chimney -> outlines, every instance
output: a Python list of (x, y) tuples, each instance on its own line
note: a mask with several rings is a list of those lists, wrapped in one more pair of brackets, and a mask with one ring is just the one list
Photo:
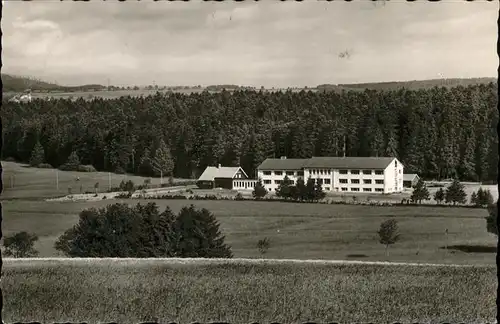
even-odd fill
[(281, 160), (284, 160), (288, 157), (285, 156), (281, 156)]
[(221, 168), (221, 164), (218, 164), (218, 167), (216, 168), (220, 169)]

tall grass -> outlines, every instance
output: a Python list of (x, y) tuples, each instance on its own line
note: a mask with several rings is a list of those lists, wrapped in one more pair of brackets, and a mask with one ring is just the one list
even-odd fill
[(198, 322), (224, 321), (237, 323), (268, 322), (296, 323), (309, 321), (322, 322), (395, 322), (487, 322), (494, 319), (496, 307), (494, 299), (496, 287), (495, 267), (458, 267), (358, 264), (334, 264), (326, 262), (286, 262), (230, 260), (213, 262), (194, 260), (179, 262), (164, 260), (70, 260), (48, 261), (24, 261), (5, 260), (3, 284), (5, 298), (4, 321), (77, 322), (111, 322), (135, 323), (140, 321), (179, 322)]

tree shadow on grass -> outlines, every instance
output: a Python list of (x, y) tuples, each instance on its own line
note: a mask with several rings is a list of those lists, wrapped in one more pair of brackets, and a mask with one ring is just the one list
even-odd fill
[[(448, 250), (455, 250), (468, 253), (496, 253), (497, 251), (497, 247), (493, 246), (477, 245), (452, 245), (447, 247)], [(443, 246), (439, 248), (441, 249), (445, 249), (447, 248)]]
[(345, 255), (349, 258), (364, 258), (368, 257), (367, 255), (363, 254), (347, 254), (349, 255)]

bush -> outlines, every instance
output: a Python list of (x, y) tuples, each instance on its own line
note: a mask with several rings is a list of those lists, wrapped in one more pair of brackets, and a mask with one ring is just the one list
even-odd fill
[(498, 236), (497, 220), (498, 212), (498, 208), (497, 203), (488, 206), (488, 214), (489, 214), (486, 218), (486, 223), (488, 233), (492, 233)]
[(8, 157), (3, 160), (6, 162), (16, 162), (16, 159), (12, 157)]
[(257, 246), (258, 249), (261, 254), (265, 254), (270, 247), (270, 241), (267, 237), (258, 241)]
[(234, 199), (237, 200), (244, 200), (244, 198), (242, 194), (238, 192), (235, 197)]
[(131, 192), (127, 192), (123, 193), (118, 193), (120, 194), (116, 195), (116, 198), (121, 199), (127, 199), (131, 198), (132, 194)]
[(55, 244), (55, 248), (68, 256), (75, 257), (171, 257), (168, 244), (169, 234), (174, 217), (169, 208), (160, 214), (155, 203), (150, 203), (145, 205), (138, 204), (130, 208), (127, 204), (113, 204), (99, 210), (94, 208), (83, 210), (80, 214), (79, 223), (61, 235)]
[(37, 235), (28, 233), (24, 231), (16, 233), (10, 236), (6, 236), (4, 240), (5, 254), (7, 256), (12, 256), (16, 258), (33, 257), (39, 254), (34, 248), (34, 244), (38, 239)]
[(118, 174), (125, 174), (126, 172), (122, 167), (118, 167), (115, 169), (115, 173)]
[(78, 167), (79, 166), (75, 166), (67, 164), (60, 165), (58, 169), (62, 171), (77, 171)]
[(53, 167), (53, 166), (47, 163), (42, 163), (38, 165), (37, 164), (37, 168), (48, 169), (52, 169)]
[(132, 192), (135, 191), (135, 186), (133, 182), (134, 181), (128, 180), (129, 181), (122, 180), (119, 186), (119, 190), (122, 191)]
[(80, 165), (77, 167), (77, 171), (82, 172), (97, 172), (97, 171), (93, 165)]
[(78, 224), (61, 235), (55, 244), (56, 249), (71, 257), (184, 257), (219, 257), (228, 258), (232, 257), (229, 246), (224, 244), (224, 239), (219, 230), (219, 225), (212, 213), (205, 209), (197, 210), (192, 206), (182, 208), (176, 217), (168, 207), (161, 214), (156, 203), (132, 206), (116, 203), (101, 209), (93, 208), (81, 211)]

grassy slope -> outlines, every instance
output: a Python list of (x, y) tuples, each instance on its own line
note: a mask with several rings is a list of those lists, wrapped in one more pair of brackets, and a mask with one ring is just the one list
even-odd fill
[[(79, 193), (81, 184), (83, 192), (90, 191), (94, 192), (94, 186), (97, 181), (100, 185), (100, 191), (105, 191), (109, 189), (109, 177), (107, 172), (96, 172), (92, 173), (63, 171), (58, 171), (59, 187), (58, 191), (56, 184), (56, 169), (46, 169), (32, 168), (22, 164), (2, 161), (3, 175), (2, 173), (4, 189), (0, 197), (2, 199), (36, 199), (61, 196), (68, 194), (68, 187), (72, 187), (72, 194)], [(112, 187), (118, 187), (122, 180), (131, 180), (137, 185), (143, 184), (146, 177), (127, 175), (111, 174), (111, 183)], [(160, 184), (160, 178), (152, 178), (152, 184)], [(182, 182), (182, 179), (174, 179), (174, 181)], [(79, 176), (80, 181), (74, 181)], [(164, 178), (164, 182), (167, 182), (168, 178)]]
[[(107, 200), (92, 202), (7, 201), (2, 203), (4, 212), (3, 227), (5, 235), (24, 230), (37, 233), (41, 239), (36, 246), (42, 257), (56, 256), (58, 252), (53, 249), (54, 241), (67, 229), (77, 223), (79, 211), (92, 207), (103, 207), (112, 202), (125, 202), (132, 203), (156, 201), (162, 210), (169, 205), (175, 213), (184, 206), (191, 203), (200, 208), (206, 208), (213, 212), (221, 224), (221, 228), (236, 257), (260, 257), (255, 246), (259, 239), (266, 237), (271, 239), (271, 248), (265, 256), (271, 258), (323, 259), (345, 259), (354, 254), (363, 254), (367, 256), (361, 260), (385, 260), (384, 247), (378, 243), (377, 231), (381, 222), (391, 217), (396, 218), (399, 222), (402, 236), (401, 241), (389, 248), (391, 261), (437, 262), (454, 263), (494, 263), (494, 253), (482, 253), (448, 252), (440, 248), (446, 245), (484, 245), (495, 246), (495, 237), (487, 232), (484, 218), (487, 214), (486, 210), (459, 208), (410, 207), (375, 207), (356, 205), (329, 205), (242, 201), (135, 200)], [(447, 228), (449, 232), (448, 237), (443, 234)]]
[(167, 322), (203, 322), (222, 321), (234, 323), (267, 322), (296, 323), (309, 321), (320, 322), (463, 322), (467, 323), (488, 322), (494, 319), (496, 307), (494, 299), (496, 280), (494, 267), (430, 267), (374, 265), (349, 265), (306, 263), (252, 263), (241, 261), (220, 263), (192, 262), (181, 263), (170, 260), (139, 261), (81, 260), (59, 261), (16, 261), (6, 260), (4, 264), (3, 291), (6, 297), (3, 312), (5, 322), (21, 321), (60, 322), (105, 322), (136, 323), (144, 321)]

